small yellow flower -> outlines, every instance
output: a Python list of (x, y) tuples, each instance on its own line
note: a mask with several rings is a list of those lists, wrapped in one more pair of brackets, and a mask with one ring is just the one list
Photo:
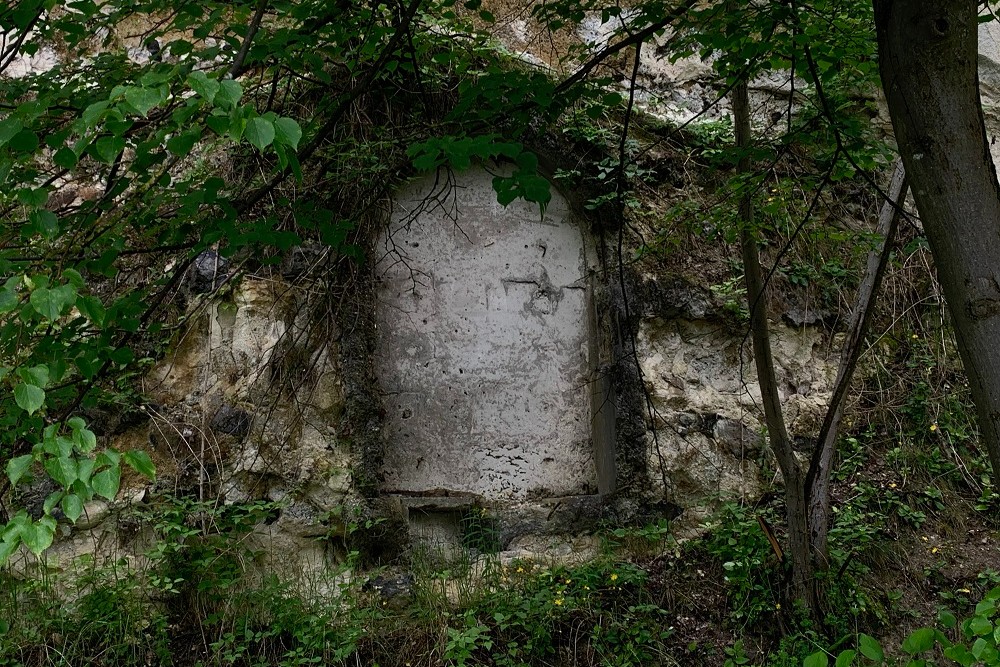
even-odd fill
[(553, 603), (557, 606), (561, 606), (563, 603), (563, 599), (561, 598), (554, 598)]
[(585, 590), (589, 591), (590, 589), (589, 585), (585, 585), (584, 587), (584, 591)]
[(891, 483), (890, 482), (889, 487), (894, 489), (897, 488), (897, 484), (895, 483)]
[(570, 579), (566, 579), (565, 582), (567, 585), (572, 583), (572, 580)]
[(971, 590), (967, 588), (961, 588), (956, 590), (961, 593), (966, 593), (966, 594), (971, 592)]
[(612, 573), (610, 576), (610, 580), (612, 581), (616, 581), (618, 579), (618, 575), (616, 573)]
[(524, 568), (522, 567), (518, 567), (516, 571), (518, 573), (522, 573), (524, 572)]
[(931, 553), (934, 554), (938, 552), (939, 551), (938, 547), (934, 547), (931, 549)]
[(778, 610), (782, 609), (781, 608), (780, 602), (775, 604), (775, 609)]
[(932, 432), (936, 431), (938, 427), (937, 424), (931, 424), (929, 428)]
[(918, 334), (914, 334), (910, 337), (913, 339), (917, 339), (919, 338)]
[(928, 537), (926, 536), (922, 536), (921, 539), (926, 542), (927, 540), (928, 542)]

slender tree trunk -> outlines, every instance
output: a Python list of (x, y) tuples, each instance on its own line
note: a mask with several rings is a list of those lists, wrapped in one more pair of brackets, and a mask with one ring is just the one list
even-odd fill
[[(795, 598), (804, 602), (811, 614), (817, 615), (818, 605), (814, 594), (812, 562), (808, 525), (804, 478), (786, 430), (779, 398), (768, 329), (764, 285), (756, 240), (753, 233), (753, 210), (751, 196), (748, 192), (741, 197), (739, 206), (742, 254), (747, 295), (750, 306), (750, 322), (755, 364), (762, 398), (769, 441), (780, 467), (785, 487), (786, 516), (788, 525), (789, 550), (792, 566), (792, 593)], [(746, 83), (742, 82), (733, 89), (733, 106), (737, 147), (748, 149), (751, 144), (748, 95)], [(751, 167), (749, 158), (745, 156), (739, 160), (738, 171), (741, 175), (749, 173)]]
[(821, 571), (828, 567), (828, 536), (830, 524), (831, 491), (830, 484), (837, 439), (848, 390), (860, 356), (884, 273), (890, 256), (900, 211), (905, 201), (907, 189), (906, 176), (901, 161), (897, 160), (888, 192), (889, 198), (882, 207), (876, 232), (882, 237), (881, 247), (869, 254), (864, 278), (859, 288), (842, 353), (837, 376), (829, 405), (806, 476), (805, 488), (809, 507), (808, 521), (815, 566)]
[(879, 53), (880, 73), (898, 145), (954, 324), (960, 352), (978, 413), (982, 442), (988, 450), (995, 478), (1000, 474), (1000, 322), (1000, 188), (989, 150), (979, 97), (978, 78), (978, 13), (976, 0), (873, 0)]

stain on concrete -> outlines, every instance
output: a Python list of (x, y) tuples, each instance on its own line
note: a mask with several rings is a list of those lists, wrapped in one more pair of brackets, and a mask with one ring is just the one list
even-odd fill
[(565, 200), (556, 192), (543, 217), (535, 204), (519, 201), (504, 208), (497, 203), (486, 169), (472, 169), (444, 183), (434, 175), (415, 181), (397, 195), (391, 222), (379, 245), (376, 362), (384, 390), (388, 444), (383, 468), (385, 492), (408, 494), (470, 493), (493, 499), (519, 499), (593, 493), (597, 485), (591, 437), (588, 281), (593, 255)]

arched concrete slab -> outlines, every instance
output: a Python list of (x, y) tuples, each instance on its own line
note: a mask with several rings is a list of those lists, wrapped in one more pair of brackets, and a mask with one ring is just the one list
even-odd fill
[(489, 499), (525, 499), (596, 493), (597, 486), (591, 427), (591, 300), (589, 278), (595, 255), (564, 199), (556, 192), (542, 219), (537, 206), (520, 200), (504, 208), (497, 203), (488, 170), (476, 168), (447, 179), (444, 174), (418, 179), (397, 194), (390, 225), (379, 243), (376, 365), (385, 394), (387, 438), (383, 491), (411, 496), (473, 494)]

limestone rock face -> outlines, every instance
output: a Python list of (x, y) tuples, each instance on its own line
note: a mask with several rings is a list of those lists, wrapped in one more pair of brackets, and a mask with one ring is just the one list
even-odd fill
[[(665, 495), (686, 510), (695, 510), (720, 498), (755, 498), (774, 474), (774, 464), (766, 448), (759, 386), (749, 349), (749, 341), (726, 330), (720, 323), (706, 320), (645, 318), (640, 327), (637, 342), (646, 387), (654, 407), (649, 459), (650, 477), (655, 485), (666, 484)], [(772, 342), (780, 393), (790, 435), (807, 440), (817, 434), (836, 375), (837, 358), (820, 332), (812, 328), (794, 329), (772, 322)]]

